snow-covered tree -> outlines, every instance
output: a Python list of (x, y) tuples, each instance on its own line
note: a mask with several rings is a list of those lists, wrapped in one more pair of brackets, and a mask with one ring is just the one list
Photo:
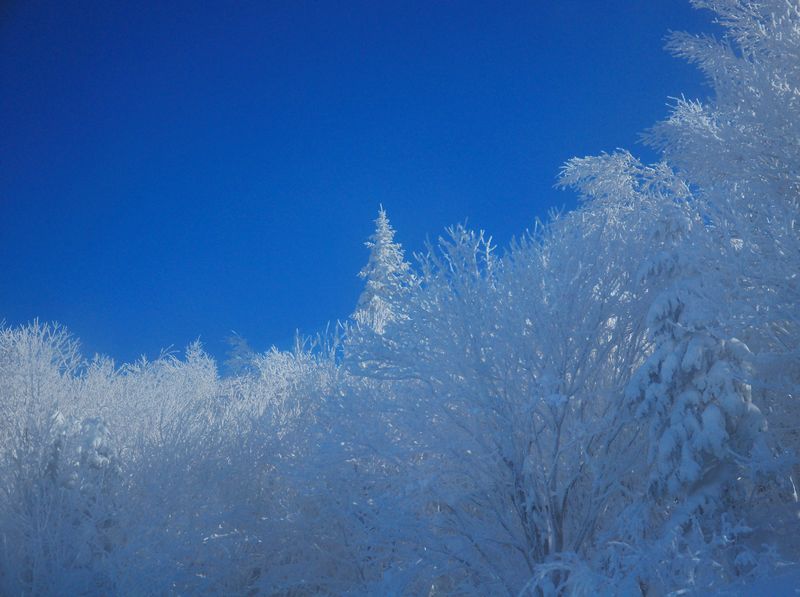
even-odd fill
[(557, 561), (570, 563), (544, 575), (553, 586), (565, 583), (581, 557), (589, 559), (600, 531), (626, 503), (619, 484), (631, 476), (641, 453), (629, 428), (632, 418), (624, 406), (624, 388), (645, 341), (644, 308), (636, 295), (635, 272), (647, 242), (641, 228), (650, 226), (651, 213), (637, 202), (634, 191), (626, 200), (593, 203), (545, 227), (513, 248), (505, 258), (499, 259), (484, 236), (458, 227), (421, 261), (419, 284), (406, 296), (405, 317), (349, 354), (345, 364), (355, 373), (392, 382), (395, 392), (386, 400), (397, 413), (390, 422), (414, 442), (407, 447), (407, 471), (419, 488), (414, 499), (405, 502), (407, 518), (417, 522), (420, 543), (428, 553), (423, 574), (443, 591), (518, 593), (534, 575)]
[(800, 302), (800, 178), (800, 5), (795, 1), (773, 0), (694, 2), (696, 6), (713, 10), (725, 32), (723, 40), (673, 33), (668, 48), (699, 66), (710, 82), (714, 93), (707, 101), (678, 100), (669, 118), (655, 126), (647, 138), (695, 189), (695, 194), (706, 221), (717, 238), (717, 250), (705, 256), (709, 270), (716, 271), (725, 282), (726, 333), (745, 342), (751, 351), (753, 399), (761, 408), (782, 445), (800, 452), (800, 436), (788, 421), (797, 419), (800, 409), (796, 398), (800, 384), (796, 339), (800, 333), (800, 318), (797, 307)]
[(386, 212), (381, 205), (375, 224), (375, 231), (366, 244), (370, 252), (368, 262), (358, 275), (365, 280), (365, 287), (359, 299), (353, 318), (359, 324), (367, 327), (381, 334), (388, 322), (398, 317), (394, 306), (403, 290), (410, 282), (410, 266), (404, 259), (404, 254), (401, 245), (394, 241), (395, 232), (390, 223)]
[[(575, 185), (597, 202), (625, 202), (636, 186), (637, 209), (648, 214), (646, 228), (630, 229), (631, 235), (639, 235), (642, 249), (637, 270), (638, 294), (648, 309), (645, 325), (652, 343), (630, 364), (638, 368), (626, 391), (639, 420), (651, 422), (650, 446), (654, 465), (652, 480), (655, 493), (687, 496), (689, 486), (708, 492), (710, 483), (718, 487), (738, 474), (735, 463), (746, 458), (763, 418), (750, 399), (748, 360), (750, 352), (740, 340), (721, 337), (726, 328), (716, 304), (726, 287), (717, 272), (706, 272), (708, 258), (715, 254), (715, 236), (707, 227), (685, 183), (664, 164), (653, 167), (644, 167), (626, 153), (571, 161), (564, 170), (563, 181)], [(729, 466), (726, 476), (720, 473), (726, 462)], [(637, 363), (651, 351), (645, 362)]]
[[(642, 263), (644, 291), (651, 297), (648, 323), (653, 347), (628, 388), (628, 397), (649, 429), (650, 479), (650, 527), (642, 532), (665, 547), (660, 556), (650, 561), (650, 572), (658, 570), (662, 590), (681, 576), (695, 577), (696, 587), (748, 570), (741, 562), (756, 557), (741, 550), (750, 541), (722, 528), (733, 520), (741, 529), (750, 528), (737, 516), (753, 520), (766, 502), (783, 521), (777, 495), (794, 500), (775, 476), (781, 447), (797, 448), (797, 436), (791, 429), (797, 419), (798, 357), (789, 338), (797, 338), (798, 268), (798, 151), (797, 142), (800, 47), (800, 7), (794, 2), (771, 1), (755, 3), (734, 0), (694, 4), (715, 11), (726, 32), (722, 41), (681, 34), (672, 35), (670, 48), (700, 65), (713, 87), (714, 96), (706, 102), (679, 100), (670, 118), (653, 129), (646, 139), (662, 151), (668, 167), (687, 188), (691, 231), (678, 218), (667, 218), (665, 231), (679, 231), (670, 247), (656, 241)], [(609, 179), (630, 178), (638, 168), (626, 165), (589, 172), (603, 184)], [(721, 553), (735, 554), (736, 563), (718, 560), (713, 568), (689, 564), (718, 559)], [(662, 565), (667, 561), (688, 563), (681, 572)], [(758, 487), (759, 506), (753, 498), (753, 488)], [(770, 433), (762, 433), (768, 421)]]

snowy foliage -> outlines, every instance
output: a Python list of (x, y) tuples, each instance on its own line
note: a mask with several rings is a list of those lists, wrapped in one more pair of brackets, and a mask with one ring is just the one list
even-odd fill
[(706, 102), (678, 99), (671, 115), (646, 135), (664, 159), (645, 166), (627, 151), (569, 160), (559, 181), (582, 197), (578, 209), (541, 223), (500, 252), (486, 234), (455, 226), (410, 265), (382, 207), (370, 240), (362, 294), (350, 319), (332, 333), (283, 351), (254, 352), (236, 336), (224, 376), (198, 343), (177, 354), (118, 366), (108, 358), (82, 359), (77, 344), (63, 328), (39, 323), (0, 329), (0, 589), (2, 595), (619, 595), (735, 593), (768, 584), (763, 578), (800, 557), (796, 454), (800, 451), (800, 317), (800, 223), (800, 4), (784, 0), (695, 2), (714, 11), (727, 33), (722, 41), (675, 34), (668, 46), (706, 72), (715, 95)]
[(366, 244), (370, 251), (368, 262), (358, 275), (365, 280), (365, 287), (359, 299), (353, 318), (357, 323), (370, 329), (379, 334), (383, 331), (386, 324), (398, 316), (396, 305), (404, 290), (412, 281), (409, 264), (405, 261), (401, 246), (394, 241), (395, 232), (390, 223), (386, 211), (381, 207), (375, 223), (377, 229)]

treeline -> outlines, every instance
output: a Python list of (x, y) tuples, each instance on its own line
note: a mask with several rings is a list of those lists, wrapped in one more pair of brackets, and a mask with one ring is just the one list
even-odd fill
[(677, 100), (668, 119), (647, 132), (647, 142), (662, 151), (663, 161), (646, 166), (624, 151), (568, 161), (560, 180), (584, 198), (577, 209), (539, 224), (500, 253), (483, 234), (456, 226), (412, 264), (406, 259), (384, 210), (380, 210), (364, 270), (365, 289), (353, 314), (336, 332), (284, 351), (236, 355), (236, 373), (224, 377), (198, 344), (184, 354), (118, 366), (108, 359), (85, 360), (64, 328), (38, 323), (0, 330), (0, 593), (8, 595), (310, 595), (315, 594), (458, 595), (663, 595), (682, 590), (704, 592), (733, 587), (799, 559), (797, 453), (800, 436), (800, 6), (796, 2), (694, 2), (714, 10), (727, 35), (720, 41), (676, 33), (668, 45), (703, 69), (715, 93), (707, 102)]

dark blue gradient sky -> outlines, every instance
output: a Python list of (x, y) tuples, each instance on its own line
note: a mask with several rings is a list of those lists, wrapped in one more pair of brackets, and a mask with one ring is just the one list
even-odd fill
[(554, 206), (574, 206), (574, 196), (552, 188), (560, 166), (569, 157), (626, 147), (652, 161), (654, 155), (637, 144), (638, 134), (667, 113), (668, 96), (702, 97), (708, 92), (696, 70), (662, 50), (667, 30), (714, 31), (708, 13), (692, 10), (684, 0), (574, 0), (514, 2), (76, 2), (10, 1), (0, 6), (0, 318), (13, 325), (37, 318), (65, 323), (81, 340), (87, 354), (106, 353), (120, 361), (156, 355), (165, 347), (180, 348), (199, 336), (214, 356), (225, 354), (224, 338), (235, 329), (259, 349), (289, 346), (296, 328), (308, 333), (350, 313), (362, 286), (356, 275), (368, 256), (363, 246), (380, 202), (385, 206), (404, 246), (414, 252), (448, 225), (461, 221), (486, 230), (502, 245)]

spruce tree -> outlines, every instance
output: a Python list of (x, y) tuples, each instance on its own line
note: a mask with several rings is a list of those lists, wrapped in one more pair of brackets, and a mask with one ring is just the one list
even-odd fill
[(360, 326), (367, 326), (380, 334), (388, 322), (396, 318), (397, 314), (393, 307), (398, 296), (408, 284), (410, 273), (410, 266), (404, 259), (404, 253), (400, 244), (394, 241), (395, 232), (390, 223), (386, 212), (380, 205), (375, 231), (366, 244), (370, 251), (369, 260), (363, 269), (359, 272), (359, 276), (366, 280), (365, 287), (361, 294), (353, 317)]

